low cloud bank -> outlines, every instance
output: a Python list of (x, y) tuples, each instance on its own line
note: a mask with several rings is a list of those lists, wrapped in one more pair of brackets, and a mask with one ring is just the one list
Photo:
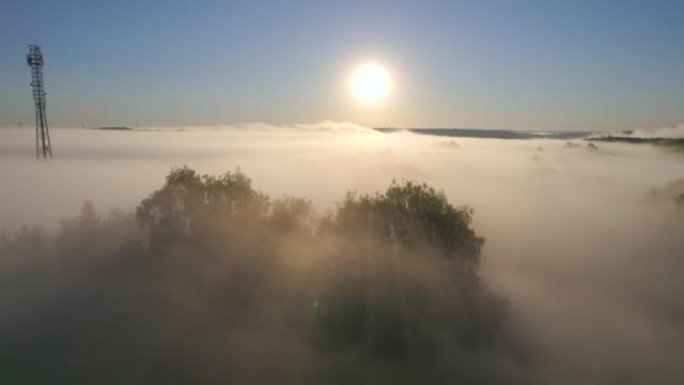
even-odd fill
[[(226, 361), (260, 363), (299, 379), (316, 381), (310, 365), (351, 368), (373, 361), (373, 374), (388, 380), (395, 365), (336, 346), (330, 359), (316, 361), (307, 345), (292, 339), (291, 326), (276, 315), (289, 314), (274, 289), (264, 286), (264, 308), (252, 309), (242, 322), (254, 321), (254, 327), (224, 326), (231, 314), (215, 314), (226, 298), (212, 298), (213, 288), (225, 284), (237, 296), (255, 272), (235, 274), (236, 286), (225, 282), (225, 275), (200, 263), (185, 276), (183, 261), (162, 275), (144, 260), (146, 234), (128, 214), (161, 185), (170, 168), (187, 164), (202, 173), (218, 175), (238, 167), (253, 180), (254, 187), (275, 198), (286, 195), (309, 198), (318, 213), (324, 215), (351, 190), (366, 193), (385, 190), (392, 179), (414, 179), (444, 190), (449, 201), (458, 206), (466, 204), (474, 209), (472, 228), (485, 239), (479, 273), (488, 291), (508, 304), (499, 319), (497, 341), (477, 353), (457, 349), (457, 342), (446, 343), (430, 369), (435, 384), (447, 373), (459, 373), (463, 383), (538, 383), (551, 384), (602, 383), (641, 383), (678, 384), (684, 376), (684, 286), (680, 278), (684, 270), (684, 211), (677, 199), (684, 162), (682, 154), (663, 151), (657, 147), (599, 142), (594, 149), (583, 141), (446, 139), (401, 132), (386, 134), (351, 125), (326, 123), (312, 126), (200, 129), (145, 131), (52, 130), (56, 158), (47, 163), (33, 159), (32, 130), (0, 130), (0, 176), (4, 182), (0, 198), (3, 215), (0, 220), (9, 240), (21, 225), (43, 224), (48, 234), (60, 234), (59, 218), (72, 218), (86, 200), (93, 200), (98, 208), (120, 207), (125, 213), (110, 216), (99, 235), (60, 241), (63, 249), (84, 258), (65, 267), (28, 263), (4, 269), (3, 280), (10, 288), (3, 297), (2, 327), (18, 337), (2, 374), (7, 378), (27, 369), (11, 359), (36, 354), (48, 374), (54, 352), (41, 353), (42, 346), (69, 346), (59, 335), (82, 335), (93, 347), (107, 346), (112, 355), (129, 348), (115, 343), (139, 334), (157, 318), (178, 320), (144, 340), (149, 356), (125, 358), (119, 367), (128, 367), (131, 381), (159, 374), (202, 381), (196, 373), (213, 373), (206, 383), (229, 375), (219, 369)], [(286, 266), (298, 279), (266, 282), (294, 290), (297, 282), (317, 287), (334, 273), (355, 277), (354, 259), (314, 270)], [(401, 264), (422, 293), (439, 293), (446, 279), (438, 266)], [(316, 239), (277, 243), (273, 250), (289, 255), (303, 255), (329, 246)], [(39, 248), (43, 239), (49, 255), (60, 244), (38, 230), (26, 229), (18, 235)], [(273, 347), (274, 341), (301, 353), (298, 360), (287, 359), (282, 351)], [(430, 318), (441, 306), (437, 301), (423, 312), (435, 325), (452, 318)], [(353, 292), (355, 285), (340, 281), (337, 293)], [(105, 325), (120, 333), (110, 336), (93, 330)], [(140, 265), (134, 268), (111, 255), (127, 256)], [(254, 376), (260, 366), (247, 366), (241, 376)], [(351, 383), (372, 374), (355, 371)], [(88, 356), (89, 348), (82, 346), (72, 354)], [(413, 379), (428, 378), (425, 365)], [(130, 278), (136, 275), (164, 280), (159, 282)], [(167, 362), (188, 362), (186, 367), (169, 367)], [(51, 319), (64, 308), (69, 317)], [(51, 322), (58, 322), (61, 333), (51, 331)], [(105, 315), (87, 315), (90, 307)], [(102, 254), (96, 264), (87, 257)], [(424, 332), (441, 334), (439, 326)], [(489, 367), (493, 377), (481, 376)], [(435, 335), (433, 341), (452, 341)], [(195, 348), (182, 352), (194, 340)], [(187, 357), (189, 351), (205, 356)], [(39, 254), (33, 249), (18, 253)], [(225, 332), (227, 339), (213, 338)], [(127, 287), (120, 282), (138, 282)]]

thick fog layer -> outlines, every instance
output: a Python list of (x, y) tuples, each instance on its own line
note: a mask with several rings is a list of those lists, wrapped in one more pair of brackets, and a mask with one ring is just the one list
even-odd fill
[(561, 193), (568, 184), (574, 187), (572, 203), (581, 204), (581, 199), (599, 200), (601, 195), (638, 198), (650, 189), (682, 177), (681, 154), (667, 154), (654, 147), (602, 143), (600, 151), (590, 151), (582, 141), (521, 141), (487, 140), (463, 138), (445, 139), (406, 133), (384, 134), (350, 124), (321, 123), (316, 125), (277, 127), (259, 124), (230, 127), (172, 129), (163, 128), (135, 131), (113, 131), (78, 129), (53, 129), (52, 138), (56, 158), (48, 163), (35, 161), (32, 129), (0, 129), (0, 175), (4, 180), (0, 203), (3, 210), (0, 227), (9, 230), (23, 224), (55, 225), (59, 218), (68, 217), (77, 211), (84, 200), (94, 200), (99, 207), (131, 208), (161, 184), (170, 167), (186, 164), (202, 173), (216, 174), (239, 167), (254, 180), (255, 186), (276, 197), (283, 194), (307, 196), (320, 208), (328, 209), (349, 190), (364, 192), (383, 189), (391, 179), (409, 178), (427, 182), (445, 190), (450, 198), (478, 208), (478, 221), (491, 212), (498, 212), (500, 205), (513, 205), (531, 213), (533, 208), (523, 203), (537, 194)]
[[(298, 196), (309, 198), (320, 215), (333, 210), (349, 190), (365, 193), (385, 190), (392, 180), (418, 180), (443, 191), (451, 204), (473, 207), (473, 229), (486, 240), (482, 249), (481, 275), (490, 289), (509, 303), (505, 334), (524, 352), (525, 369), (530, 378), (545, 384), (606, 383), (678, 384), (684, 379), (684, 207), (677, 200), (684, 191), (684, 153), (646, 145), (602, 143), (590, 146), (585, 141), (469, 139), (436, 137), (400, 132), (386, 134), (349, 124), (322, 123), (317, 125), (275, 127), (259, 124), (231, 127), (115, 131), (76, 129), (52, 129), (55, 158), (49, 161), (35, 160), (32, 129), (0, 129), (0, 226), (10, 237), (22, 225), (43, 225), (49, 232), (58, 229), (60, 219), (76, 217), (84, 201), (89, 200), (104, 214), (112, 207), (132, 212), (143, 199), (162, 186), (171, 167), (186, 165), (201, 173), (216, 175), (238, 168), (252, 180), (253, 187), (273, 197)], [(519, 370), (499, 365), (495, 356), (491, 362), (501, 376), (509, 375), (512, 383), (519, 380)], [(260, 358), (259, 338), (246, 334), (242, 341)], [(429, 270), (423, 273), (438, 282), (444, 278)], [(2, 307), (18, 306), (22, 298), (13, 298)], [(341, 367), (349, 365), (348, 358), (338, 358)], [(207, 357), (206, 366), (221, 365)], [(4, 318), (17, 316), (5, 309)], [(490, 380), (473, 377), (472, 383)], [(131, 235), (139, 230), (131, 223)]]

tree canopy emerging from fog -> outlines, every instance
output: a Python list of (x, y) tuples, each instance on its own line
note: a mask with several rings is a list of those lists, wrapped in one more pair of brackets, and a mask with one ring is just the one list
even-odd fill
[[(76, 383), (75, 378), (87, 379), (91, 383), (154, 383), (165, 382), (224, 383), (243, 378), (253, 383), (318, 383), (341, 384), (369, 381), (381, 384), (448, 383), (457, 378), (463, 383), (517, 383), (523, 372), (514, 370), (522, 362), (504, 336), (505, 302), (483, 285), (478, 275), (479, 256), (484, 240), (471, 229), (473, 210), (466, 206), (453, 206), (442, 192), (422, 183), (393, 181), (384, 192), (373, 194), (348, 193), (334, 211), (319, 217), (308, 199), (293, 197), (273, 199), (253, 188), (251, 180), (238, 169), (219, 176), (201, 175), (186, 166), (171, 170), (163, 186), (142, 201), (133, 215), (115, 211), (103, 218), (88, 201), (77, 218), (65, 220), (52, 241), (39, 229), (25, 230), (2, 240), (5, 258), (30, 260), (33, 255), (26, 242), (34, 239), (44, 266), (53, 263), (79, 273), (66, 276), (45, 268), (40, 277), (64, 306), (42, 308), (26, 316), (36, 330), (17, 333), (0, 357), (13, 360), (12, 370), (0, 370), (0, 382), (18, 378), (28, 382), (50, 378), (50, 383)], [(46, 347), (41, 351), (28, 350), (32, 333), (39, 329)], [(491, 366), (509, 361), (505, 375)], [(4, 327), (21, 327), (3, 319)], [(50, 328), (40, 325), (49, 318)]]
[(479, 264), (480, 249), (485, 241), (470, 228), (473, 210), (466, 206), (458, 208), (449, 203), (444, 193), (424, 184), (408, 181), (401, 183), (394, 181), (385, 192), (372, 195), (360, 195), (349, 193), (336, 212), (334, 224), (336, 230), (349, 234), (370, 234), (375, 238), (403, 248), (410, 248), (418, 246), (428, 246), (440, 250), (443, 256), (454, 261), (475, 267)]
[(424, 184), (407, 181), (400, 184), (394, 180), (385, 192), (372, 195), (348, 193), (333, 215), (323, 218), (316, 224), (313, 207), (307, 199), (289, 197), (270, 202), (268, 196), (253, 189), (250, 180), (240, 170), (230, 171), (218, 177), (198, 174), (193, 170), (185, 166), (171, 170), (163, 187), (144, 199), (136, 211), (136, 217), (140, 225), (150, 230), (150, 245), (162, 247), (176, 241), (202, 238), (207, 233), (218, 236), (217, 231), (227, 235), (236, 230), (254, 226), (261, 222), (282, 230), (314, 230), (333, 231), (353, 237), (363, 236), (404, 248), (427, 246), (441, 250), (442, 256), (475, 268), (479, 262), (480, 250), (484, 242), (471, 228), (473, 210), (467, 206), (455, 207), (449, 203), (444, 193)]
[(150, 242), (153, 247), (161, 247), (169, 246), (180, 240), (197, 239), (208, 236), (222, 236), (216, 232), (221, 225), (225, 233), (231, 231), (230, 226), (244, 227), (262, 220), (268, 209), (268, 197), (252, 189), (250, 179), (238, 170), (234, 172), (228, 172), (218, 177), (198, 174), (193, 170), (186, 166), (172, 170), (167, 176), (165, 185), (142, 201), (136, 212), (136, 218), (142, 226), (150, 230)]

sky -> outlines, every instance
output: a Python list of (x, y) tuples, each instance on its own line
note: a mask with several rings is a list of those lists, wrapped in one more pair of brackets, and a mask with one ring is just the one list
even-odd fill
[[(684, 33), (682, 1), (356, 1), (168, 1), (0, 0), (0, 126), (33, 125), (34, 116), (29, 71), (24, 58), (30, 44), (40, 44), (44, 53), (48, 119), (53, 126), (130, 126), (233, 125), (251, 121), (277, 125), (324, 121), (347, 121), (371, 127), (446, 127), (560, 130), (611, 130), (668, 127), (684, 122)], [(391, 71), (393, 91), (382, 103), (370, 106), (358, 102), (347, 89), (348, 76), (357, 65), (367, 62), (379, 63)]]

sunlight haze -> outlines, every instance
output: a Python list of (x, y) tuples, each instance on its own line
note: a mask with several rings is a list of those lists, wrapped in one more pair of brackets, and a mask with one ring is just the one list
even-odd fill
[(226, 385), (684, 385), (684, 1), (634, 0), (237, 1), (215, 0), (0, 0), (0, 385)]

